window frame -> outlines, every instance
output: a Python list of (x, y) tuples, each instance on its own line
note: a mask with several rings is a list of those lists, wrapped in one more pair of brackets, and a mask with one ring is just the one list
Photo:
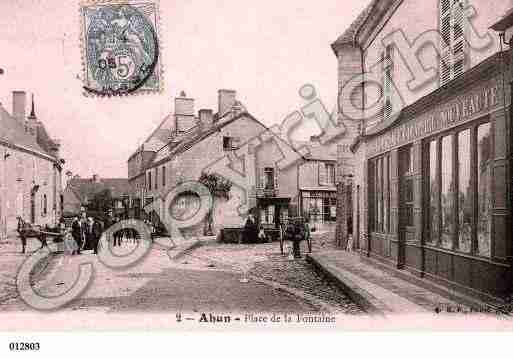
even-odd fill
[[(373, 184), (373, 189), (369, 188), (370, 194), (372, 196), (371, 207), (369, 213), (370, 218), (369, 222), (371, 226), (371, 232), (379, 234), (392, 234), (391, 221), (391, 185), (392, 181), (391, 176), (391, 152), (387, 152), (369, 159), (371, 169), (369, 173), (373, 178), (368, 182)], [(387, 166), (387, 181), (384, 180), (385, 166)]]
[[(477, 150), (477, 132), (479, 127), (486, 124), (490, 124), (490, 147), (491, 149), (490, 158), (492, 162), (495, 157), (494, 146), (494, 125), (492, 120), (488, 114), (471, 122), (438, 133), (429, 137), (423, 139), (422, 149), (424, 154), (423, 159), (423, 166), (427, 172), (430, 167), (429, 153), (428, 149), (431, 142), (435, 140), (437, 145), (437, 170), (436, 174), (437, 186), (437, 191), (436, 196), (438, 216), (438, 236), (433, 243), (424, 241), (424, 245), (428, 247), (453, 252), (462, 255), (468, 255), (476, 258), (491, 259), (493, 252), (494, 238), (490, 235), (490, 247), (491, 249), (489, 256), (479, 255), (477, 245), (477, 225), (478, 215), (477, 210), (478, 202), (477, 195), (478, 191)], [(472, 191), (469, 200), (472, 208), (471, 229), (471, 248), (470, 252), (461, 251), (459, 247), (460, 220), (459, 217), (459, 192), (460, 188), (459, 175), (459, 134), (470, 129), (470, 184)], [(452, 234), (452, 244), (451, 249), (443, 248), (441, 244), (442, 233), (441, 229), (442, 225), (441, 200), (441, 183), (442, 139), (448, 136), (452, 136), (452, 180), (453, 186), (451, 194), (453, 198), (453, 207), (454, 229)], [(431, 235), (430, 211), (429, 207), (430, 191), (430, 180), (424, 181), (423, 188), (423, 212), (427, 220), (424, 222), (423, 235)], [(494, 193), (494, 189), (492, 185), (490, 195), (493, 199)], [(493, 233), (493, 219), (491, 222), (491, 233)]]

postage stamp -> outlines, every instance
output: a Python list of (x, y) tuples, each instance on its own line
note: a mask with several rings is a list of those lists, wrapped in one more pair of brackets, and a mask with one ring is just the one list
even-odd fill
[(162, 87), (162, 72), (160, 66), (160, 59), (158, 25), (158, 2), (152, 1), (92, 1), (83, 1), (80, 6), (80, 12), (82, 23), (82, 32), (81, 36), (83, 61), (83, 87), (85, 95), (102, 96), (118, 96), (149, 92), (159, 92)]

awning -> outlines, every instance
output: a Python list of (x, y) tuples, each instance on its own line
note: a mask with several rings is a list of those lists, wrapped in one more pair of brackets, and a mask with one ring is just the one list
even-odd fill
[(292, 198), (288, 197), (260, 197), (262, 198), (257, 198), (257, 205), (260, 206), (277, 205), (288, 206)]
[(320, 192), (322, 191), (335, 192), (337, 191), (336, 187), (332, 186), (334, 187), (329, 186), (331, 187), (300, 187), (300, 191)]

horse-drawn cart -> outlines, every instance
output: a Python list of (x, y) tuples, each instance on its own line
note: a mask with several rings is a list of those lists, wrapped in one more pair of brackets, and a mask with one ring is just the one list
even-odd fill
[(18, 217), (18, 222), (17, 231), (20, 239), (22, 243), (22, 253), (25, 253), (27, 241), (27, 239), (32, 238), (39, 240), (41, 244), (41, 248), (47, 246), (47, 239), (52, 237), (54, 243), (63, 241), (62, 234), (59, 228), (52, 228), (48, 226), (44, 226), (32, 224), (25, 221), (20, 217)]
[(284, 253), (284, 242), (287, 240), (291, 241), (294, 245), (294, 256), (297, 257), (299, 256), (299, 245), (300, 241), (305, 240), (307, 243), (309, 253), (313, 252), (312, 251), (312, 242), (310, 230), (308, 222), (302, 217), (294, 217), (290, 218), (280, 225), (280, 249), (282, 256)]

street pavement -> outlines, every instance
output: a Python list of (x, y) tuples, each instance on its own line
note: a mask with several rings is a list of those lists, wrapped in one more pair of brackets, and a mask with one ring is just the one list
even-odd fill
[[(92, 252), (74, 256), (55, 255), (43, 269), (45, 277), (38, 289), (42, 295), (53, 296), (66, 292), (76, 280), (79, 266), (83, 263), (91, 263), (94, 269), (94, 275), (89, 287), (80, 297), (66, 305), (63, 310), (104, 312), (108, 313), (149, 312), (203, 312), (207, 311), (238, 312), (317, 312), (329, 309), (341, 313), (357, 314), (362, 312), (345, 295), (329, 285), (303, 259), (290, 262), (286, 256), (281, 256), (278, 243), (253, 245), (233, 245), (219, 244), (211, 241), (183, 255), (176, 260), (171, 260), (165, 250), (157, 245), (153, 246), (148, 256), (134, 266), (121, 270), (106, 268)], [(15, 253), (15, 241), (0, 246), (0, 262), (2, 293), (0, 297), (0, 312), (35, 311), (16, 296), (15, 277), (18, 267), (26, 257)], [(117, 255), (123, 255), (133, 250), (136, 244), (125, 244)], [(30, 251), (35, 250), (37, 242), (31, 244)], [(249, 278), (248, 283), (242, 282), (241, 278)]]

